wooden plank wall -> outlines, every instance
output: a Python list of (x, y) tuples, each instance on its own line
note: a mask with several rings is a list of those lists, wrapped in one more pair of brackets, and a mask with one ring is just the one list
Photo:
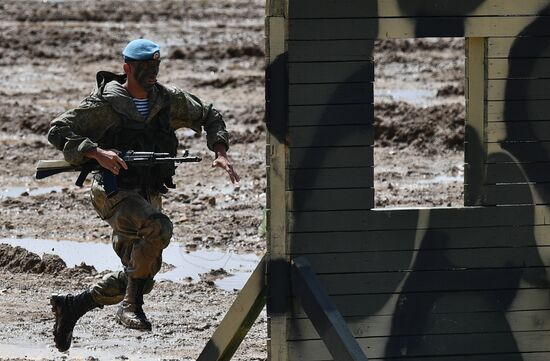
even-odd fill
[[(486, 97), (487, 109), (487, 120), (485, 142), (488, 155), (485, 166), (485, 184), (482, 204), (489, 205), (524, 204), (550, 204), (550, 95), (548, 91), (550, 84), (550, 75), (546, 69), (550, 64), (550, 37), (526, 37), (513, 38), (492, 37), (487, 39), (487, 93)], [(550, 22), (544, 17), (532, 23), (530, 29), (549, 26)]]
[[(550, 359), (550, 264), (550, 214), (537, 192), (550, 178), (546, 148), (550, 138), (545, 132), (550, 100), (546, 93), (550, 49), (543, 45), (550, 42), (549, 0), (476, 0), (457, 2), (442, 0), (289, 0), (286, 40), (288, 67), (288, 118), (286, 138), (286, 191), (287, 231), (284, 248), (289, 258), (305, 254), (370, 359), (430, 361), (539, 361)], [(487, 87), (483, 91), (479, 148), (482, 155), (466, 178), (480, 180), (481, 204), (492, 206), (454, 209), (373, 210), (373, 86), (373, 51), (375, 39), (427, 37), (445, 36), (482, 38), (488, 57), (484, 63)], [(291, 312), (286, 315), (286, 359), (316, 361), (332, 359), (297, 302), (290, 294)], [(534, 129), (528, 132), (523, 124)]]
[[(541, 360), (550, 358), (550, 300), (549, 296), (550, 246), (550, 220), (545, 206), (510, 206), (506, 207), (479, 207), (451, 209), (292, 212), (289, 226), (289, 251), (292, 256), (306, 256), (370, 360), (384, 359), (445, 361), (454, 360)], [(288, 335), (289, 360), (328, 360), (332, 359), (296, 300), (294, 300)]]

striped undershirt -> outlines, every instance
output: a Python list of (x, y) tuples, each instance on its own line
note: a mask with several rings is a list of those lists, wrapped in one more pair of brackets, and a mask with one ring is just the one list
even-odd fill
[(147, 118), (149, 114), (149, 103), (147, 98), (145, 99), (141, 99), (133, 98), (133, 101), (139, 113), (145, 118)]

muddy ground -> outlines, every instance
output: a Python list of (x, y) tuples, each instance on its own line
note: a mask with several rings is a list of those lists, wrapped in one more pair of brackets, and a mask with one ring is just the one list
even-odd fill
[[(40, 159), (56, 159), (61, 155), (49, 145), (45, 137), (49, 123), (56, 115), (73, 106), (89, 93), (97, 70), (120, 71), (120, 51), (128, 40), (138, 37), (150, 38), (161, 44), (164, 59), (158, 81), (179, 86), (213, 102), (224, 115), (232, 135), (231, 157), (242, 178), (240, 186), (232, 186), (222, 171), (210, 169), (211, 153), (205, 148), (205, 140), (186, 130), (178, 133), (183, 148), (204, 157), (203, 163), (181, 166), (176, 173), (177, 189), (165, 196), (165, 210), (175, 223), (174, 242), (189, 246), (262, 254), (265, 249), (265, 238), (259, 230), (265, 201), (264, 52), (264, 10), (262, 1), (235, 0), (71, 1), (6, 0), (0, 3), (0, 190), (0, 238), (28, 238), (109, 243), (109, 227), (94, 214), (86, 188), (80, 189), (73, 185), (76, 174), (65, 174), (38, 181), (33, 178), (35, 164)], [(69, 353), (60, 354), (52, 346), (51, 329), (54, 322), (47, 302), (51, 292), (81, 291), (102, 276), (93, 269), (60, 267), (57, 259), (46, 255), (43, 260), (22, 250), (0, 250), (0, 359), (195, 359), (238, 293), (219, 289), (206, 278), (182, 282), (159, 281), (153, 293), (146, 297), (146, 310), (155, 326), (151, 333), (125, 330), (114, 321), (115, 306), (87, 314), (75, 329), (75, 344)], [(460, 39), (426, 39), (419, 41), (381, 41), (376, 45), (375, 184), (377, 207), (460, 206), (463, 202), (464, 47)], [(263, 312), (234, 359), (250, 360), (266, 358), (266, 316)], [(10, 196), (4, 191), (16, 187), (29, 189), (21, 195)], [(37, 188), (51, 187), (51, 192), (34, 195)], [(13, 257), (22, 260), (15, 265)]]

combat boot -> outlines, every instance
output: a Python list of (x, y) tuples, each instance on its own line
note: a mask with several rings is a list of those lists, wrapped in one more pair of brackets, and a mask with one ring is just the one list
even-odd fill
[(128, 283), (125, 296), (118, 309), (117, 316), (118, 321), (123, 325), (128, 328), (140, 330), (151, 330), (152, 326), (145, 314), (142, 307), (143, 303), (143, 293), (145, 284), (149, 280), (145, 279), (135, 279), (128, 276)]
[(50, 299), (50, 303), (55, 316), (55, 323), (53, 332), (55, 344), (58, 350), (62, 352), (66, 351), (70, 348), (72, 340), (72, 333), (77, 321), (86, 313), (96, 308), (103, 308), (103, 306), (94, 301), (89, 291), (85, 291), (77, 295), (68, 294), (64, 295), (53, 294)]

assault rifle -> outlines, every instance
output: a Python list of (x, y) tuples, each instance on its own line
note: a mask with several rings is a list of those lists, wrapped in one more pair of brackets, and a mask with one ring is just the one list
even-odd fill
[[(90, 172), (95, 171), (101, 172), (105, 191), (108, 197), (114, 196), (118, 191), (116, 179), (117, 176), (110, 171), (102, 167), (94, 160), (75, 166), (63, 160), (40, 160), (37, 165), (36, 179), (42, 179), (59, 173), (76, 171), (80, 173), (75, 183), (76, 186), (82, 187), (86, 178)], [(129, 150), (119, 155), (129, 167), (151, 167), (155, 165), (194, 162), (199, 162), (203, 159), (197, 156), (189, 156), (188, 150), (184, 151), (183, 157), (173, 157), (168, 153), (140, 152)]]

